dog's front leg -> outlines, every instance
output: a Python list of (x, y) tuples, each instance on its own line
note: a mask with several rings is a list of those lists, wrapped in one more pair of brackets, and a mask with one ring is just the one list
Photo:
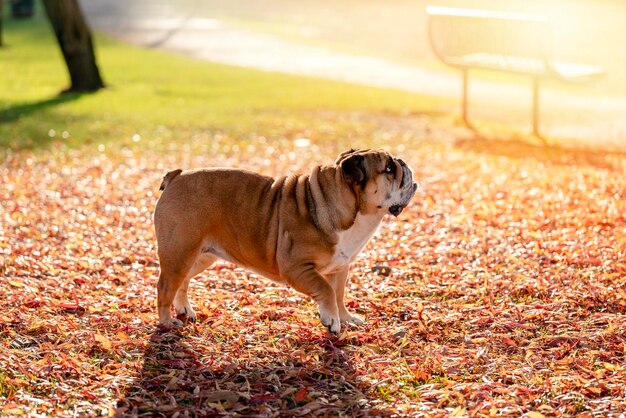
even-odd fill
[(341, 322), (335, 291), (325, 278), (315, 269), (313, 265), (307, 265), (300, 268), (292, 269), (286, 276), (287, 281), (291, 287), (300, 292), (310, 296), (318, 303), (318, 308), (322, 324), (327, 327), (330, 332), (338, 335), (341, 329)]
[(328, 280), (335, 292), (339, 316), (342, 323), (358, 325), (362, 324), (364, 321), (361, 317), (350, 313), (345, 306), (343, 299), (349, 271), (349, 266), (346, 267), (333, 274), (328, 275)]

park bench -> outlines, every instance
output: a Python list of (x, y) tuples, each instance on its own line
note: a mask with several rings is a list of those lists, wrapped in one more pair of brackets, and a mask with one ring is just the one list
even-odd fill
[(604, 73), (604, 69), (598, 66), (560, 61), (555, 58), (551, 43), (553, 34), (550, 21), (544, 16), (527, 14), (480, 10), (427, 6), (429, 42), (434, 53), (442, 62), (462, 71), (463, 87), (462, 114), (463, 120), (467, 126), (471, 126), (468, 119), (468, 73), (470, 69), (482, 69), (500, 71), (532, 77), (532, 116), (533, 134), (543, 139), (539, 131), (539, 90), (542, 79), (552, 78), (566, 82), (582, 82), (591, 80)]

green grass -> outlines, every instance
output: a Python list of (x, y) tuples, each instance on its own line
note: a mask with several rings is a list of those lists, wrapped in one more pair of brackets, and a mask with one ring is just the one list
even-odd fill
[(379, 89), (323, 80), (257, 71), (205, 62), (155, 50), (137, 48), (97, 35), (95, 40), (98, 63), (107, 88), (94, 94), (58, 95), (70, 83), (64, 62), (50, 28), (42, 16), (23, 21), (5, 20), (5, 46), (0, 49), (2, 76), (0, 80), (0, 147), (15, 149), (42, 149), (61, 142), (73, 147), (88, 143), (128, 143), (136, 133), (153, 144), (171, 141), (185, 141), (199, 132), (220, 132), (235, 138), (247, 138), (250, 134), (287, 136), (314, 130), (321, 124), (330, 122), (333, 126), (328, 129), (338, 135), (348, 134), (354, 127), (350, 119), (334, 116), (357, 113), (369, 116), (436, 112), (441, 100), (387, 89)]

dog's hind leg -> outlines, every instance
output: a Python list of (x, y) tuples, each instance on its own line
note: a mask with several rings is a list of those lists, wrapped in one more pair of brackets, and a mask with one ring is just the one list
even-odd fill
[(184, 315), (191, 321), (196, 321), (196, 313), (189, 303), (188, 294), (188, 289), (191, 279), (201, 273), (216, 261), (217, 257), (211, 254), (201, 253), (197, 258), (191, 269), (178, 289), (173, 302), (174, 308), (177, 315)]
[(190, 272), (191, 272), (199, 253), (199, 245), (198, 248), (188, 247), (185, 249), (180, 247), (175, 251), (166, 251), (160, 247), (159, 252), (160, 272), (157, 287), (158, 292), (157, 303), (159, 319), (159, 324), (167, 328), (174, 326), (179, 326), (183, 325), (182, 321), (171, 317), (171, 308), (178, 291), (188, 278)]

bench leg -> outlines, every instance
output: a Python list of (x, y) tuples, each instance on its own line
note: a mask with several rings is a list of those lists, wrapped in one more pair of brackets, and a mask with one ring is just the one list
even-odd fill
[(533, 77), (533, 107), (532, 112), (533, 135), (540, 139), (544, 144), (547, 144), (546, 140), (541, 134), (539, 130), (539, 110), (540, 88), (540, 77)]
[(468, 117), (468, 69), (463, 69), (462, 72), (463, 83), (462, 88), (463, 88), (462, 101), (462, 117), (464, 122), (466, 126), (471, 127)]

